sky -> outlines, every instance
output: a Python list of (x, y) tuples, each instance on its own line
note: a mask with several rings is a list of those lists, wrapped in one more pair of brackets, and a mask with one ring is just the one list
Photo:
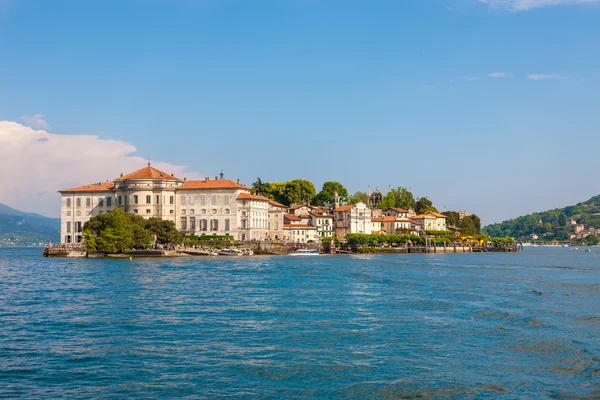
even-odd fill
[(324, 181), (339, 181), (352, 191), (403, 186), (411, 189), (416, 197), (429, 197), (438, 209), (463, 210), (478, 214), (485, 225), (529, 213), (574, 204), (600, 193), (600, 129), (600, 0), (92, 0), (86, 1), (0, 0), (0, 163), (3, 173), (0, 185), (0, 202), (21, 210), (59, 216), (59, 189), (107, 180), (143, 167), (149, 158), (156, 167), (189, 179), (220, 174), (250, 185), (259, 177), (264, 181), (311, 180), (319, 190)]

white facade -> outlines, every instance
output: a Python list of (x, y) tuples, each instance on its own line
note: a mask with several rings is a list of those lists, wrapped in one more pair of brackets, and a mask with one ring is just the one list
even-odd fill
[(334, 210), (335, 235), (339, 238), (344, 238), (347, 234), (354, 233), (372, 234), (372, 216), (371, 209), (367, 207), (364, 203), (360, 202), (353, 205), (348, 205), (342, 206)]

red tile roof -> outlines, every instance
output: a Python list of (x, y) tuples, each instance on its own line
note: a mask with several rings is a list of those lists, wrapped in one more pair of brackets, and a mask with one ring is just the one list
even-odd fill
[(176, 177), (175, 178), (172, 174), (168, 174), (148, 165), (147, 166), (131, 173), (120, 177), (114, 180), (118, 181), (130, 179), (159, 179), (175, 181), (180, 181), (182, 180)]
[(186, 182), (178, 188), (181, 189), (244, 189), (249, 190), (246, 186), (242, 185), (230, 180), (192, 180)]
[(59, 191), (59, 193), (65, 193), (86, 192), (108, 192), (114, 189), (114, 182), (98, 182), (100, 183), (95, 183), (76, 187)]
[(399, 213), (408, 213), (408, 210), (401, 208), (391, 208), (389, 209), (394, 210)]
[(237, 199), (248, 200), (254, 200), (265, 201), (269, 202), (270, 200), (267, 198), (263, 196), (256, 195), (248, 193), (240, 193), (237, 198)]
[(371, 221), (374, 222), (384, 222), (384, 218), (371, 218)]
[(298, 216), (291, 214), (284, 214), (284, 218), (285, 218), (291, 221), (300, 221), (303, 219)]
[(270, 200), (269, 198), (269, 203), (274, 206), (275, 206), (275, 207), (286, 208), (286, 206), (273, 200)]
[(350, 210), (355, 206), (350, 204), (348, 205), (341, 206), (334, 210), (334, 212), (342, 212)]

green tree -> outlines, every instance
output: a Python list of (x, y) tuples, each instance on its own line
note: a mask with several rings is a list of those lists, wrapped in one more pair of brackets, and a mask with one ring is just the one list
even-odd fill
[(567, 218), (565, 214), (566, 213), (561, 213), (558, 218), (558, 225), (563, 227), (567, 225)]
[(312, 182), (305, 180), (300, 179), (296, 179), (287, 183), (285, 189), (285, 203), (282, 203), (287, 205), (296, 204), (302, 204), (309, 200), (313, 200), (316, 194), (316, 190)]
[(358, 191), (348, 197), (348, 204), (356, 204), (360, 202), (367, 204), (369, 203), (369, 197), (367, 193), (362, 191)]
[(315, 200), (315, 205), (324, 206), (329, 206), (333, 204), (333, 197), (335, 192), (337, 192), (340, 199), (341, 204), (344, 204), (348, 202), (348, 197), (349, 195), (347, 189), (339, 182), (330, 181), (324, 183), (322, 188), (320, 192), (316, 195)]
[(452, 211), (449, 211), (441, 213), (444, 214), (447, 218), (446, 222), (447, 226), (454, 226), (459, 227), (460, 217), (458, 213), (459, 212)]
[(255, 194), (264, 196), (266, 193), (266, 183), (262, 182), (262, 181), (258, 176), (257, 179), (252, 185), (252, 188), (255, 193)]
[(159, 218), (151, 218), (146, 221), (145, 229), (149, 231), (151, 235), (155, 238), (155, 245), (162, 244), (168, 245), (181, 243), (183, 237), (180, 231), (177, 230), (174, 221), (169, 221), (163, 220)]
[(429, 212), (437, 212), (437, 210), (429, 199), (425, 197), (421, 197), (416, 203), (415, 207), (415, 211), (417, 214), (421, 214)]
[(107, 253), (116, 253), (129, 250), (136, 244), (134, 236), (134, 231), (132, 219), (119, 208), (115, 208), (108, 213), (93, 217), (84, 224), (83, 231), (87, 232), (84, 236), (84, 247)]

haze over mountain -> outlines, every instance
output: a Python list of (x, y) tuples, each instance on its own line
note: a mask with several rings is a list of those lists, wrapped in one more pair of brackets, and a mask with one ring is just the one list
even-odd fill
[(50, 242), (57, 243), (60, 239), (60, 219), (44, 217), (38, 214), (23, 212), (0, 203), (0, 245), (4, 246), (9, 245), (24, 246), (33, 245)]

